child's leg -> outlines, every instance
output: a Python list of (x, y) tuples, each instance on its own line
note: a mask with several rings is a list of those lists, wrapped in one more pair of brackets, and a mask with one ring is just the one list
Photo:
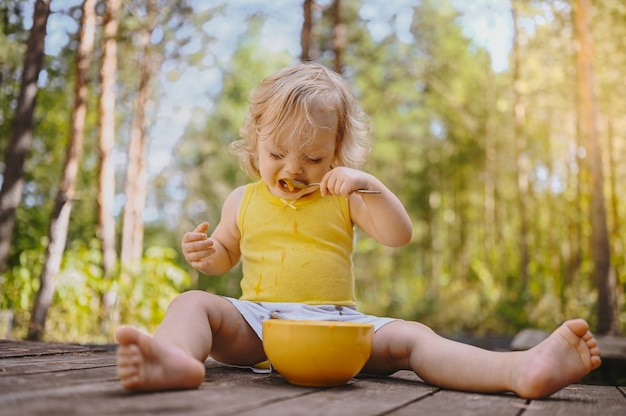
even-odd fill
[(125, 388), (136, 390), (153, 390), (187, 388), (195, 388), (203, 382), (205, 373), (203, 361), (210, 355), (221, 361), (233, 364), (254, 364), (265, 359), (261, 341), (236, 308), (227, 300), (215, 295), (200, 291), (190, 291), (180, 295), (171, 303), (162, 322), (153, 337), (146, 335), (131, 327), (120, 327), (116, 332), (116, 337), (120, 345), (117, 352), (118, 375)]
[(398, 321), (385, 325), (375, 334), (374, 351), (364, 371), (376, 373), (389, 373), (402, 369), (411, 369), (427, 382), (441, 387), (459, 390), (481, 392), (497, 392), (512, 391), (523, 397), (530, 398), (546, 397), (577, 380), (600, 365), (600, 353), (595, 340), (589, 331), (586, 321), (578, 319), (565, 322), (545, 341), (528, 351), (510, 352), (493, 352), (442, 338), (425, 326), (416, 322)]

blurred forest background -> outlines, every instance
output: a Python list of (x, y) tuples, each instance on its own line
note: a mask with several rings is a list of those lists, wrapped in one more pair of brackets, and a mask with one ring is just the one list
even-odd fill
[[(130, 322), (152, 332), (174, 295), (194, 287), (238, 297), (240, 269), (219, 277), (200, 276), (186, 264), (180, 252), (181, 235), (203, 220), (217, 225), (223, 200), (233, 187), (249, 181), (226, 146), (237, 137), (247, 106), (247, 95), (264, 77), (297, 60), (317, 60), (342, 73), (354, 87), (373, 124), (376, 145), (366, 167), (400, 196), (413, 219), (414, 235), (409, 246), (390, 250), (359, 233), (354, 257), (359, 306), (363, 312), (418, 320), (446, 333), (512, 333), (524, 327), (552, 328), (568, 317), (588, 318), (596, 332), (616, 334), (626, 328), (624, 240), (626, 173), (626, 4), (621, 0), (503, 0), (468, 2), (448, 0), (283, 0), (279, 1), (219, 0), (4, 0), (0, 6), (0, 267), (0, 337), (82, 342), (110, 342), (116, 325)], [(506, 44), (498, 56), (488, 46)]]

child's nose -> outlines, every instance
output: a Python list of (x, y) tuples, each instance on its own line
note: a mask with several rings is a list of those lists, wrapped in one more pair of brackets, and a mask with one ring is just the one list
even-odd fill
[(297, 158), (288, 158), (285, 163), (285, 169), (288, 173), (293, 175), (297, 174), (301, 174), (303, 171), (303, 164), (301, 160)]

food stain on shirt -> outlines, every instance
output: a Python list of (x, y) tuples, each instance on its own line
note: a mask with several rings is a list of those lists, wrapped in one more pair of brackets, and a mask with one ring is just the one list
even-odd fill
[[(254, 287), (255, 292), (257, 296), (261, 294), (263, 292), (262, 285), (263, 278), (263, 274), (261, 271), (258, 276), (258, 280), (256, 285)], [(263, 256), (260, 258), (261, 262), (261, 263), (265, 263), (265, 257)]]
[(254, 288), (255, 292), (257, 296), (259, 295), (263, 292), (262, 288), (262, 284), (263, 276), (261, 272), (259, 275), (259, 277), (257, 283)]
[(281, 273), (284, 272), (285, 262), (286, 257), (287, 255), (286, 250), (285, 248), (281, 248)]
[(285, 258), (286, 260), (287, 253), (285, 248), (281, 248), (281, 255), (280, 268), (280, 272), (275, 274), (275, 278), (274, 281), (276, 286), (280, 285), (279, 284), (279, 279), (282, 274), (284, 274), (285, 262)]

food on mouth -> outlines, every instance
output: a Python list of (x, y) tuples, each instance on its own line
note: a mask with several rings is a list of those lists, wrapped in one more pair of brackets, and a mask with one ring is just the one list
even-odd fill
[(288, 188), (290, 191), (299, 190), (307, 188), (314, 186), (319, 186), (319, 183), (314, 183), (308, 184), (302, 181), (295, 179), (281, 179), (280, 181), (283, 186)]
[(281, 178), (280, 183), (290, 191), (294, 191), (296, 188), (291, 180), (287, 179), (282, 179)]

